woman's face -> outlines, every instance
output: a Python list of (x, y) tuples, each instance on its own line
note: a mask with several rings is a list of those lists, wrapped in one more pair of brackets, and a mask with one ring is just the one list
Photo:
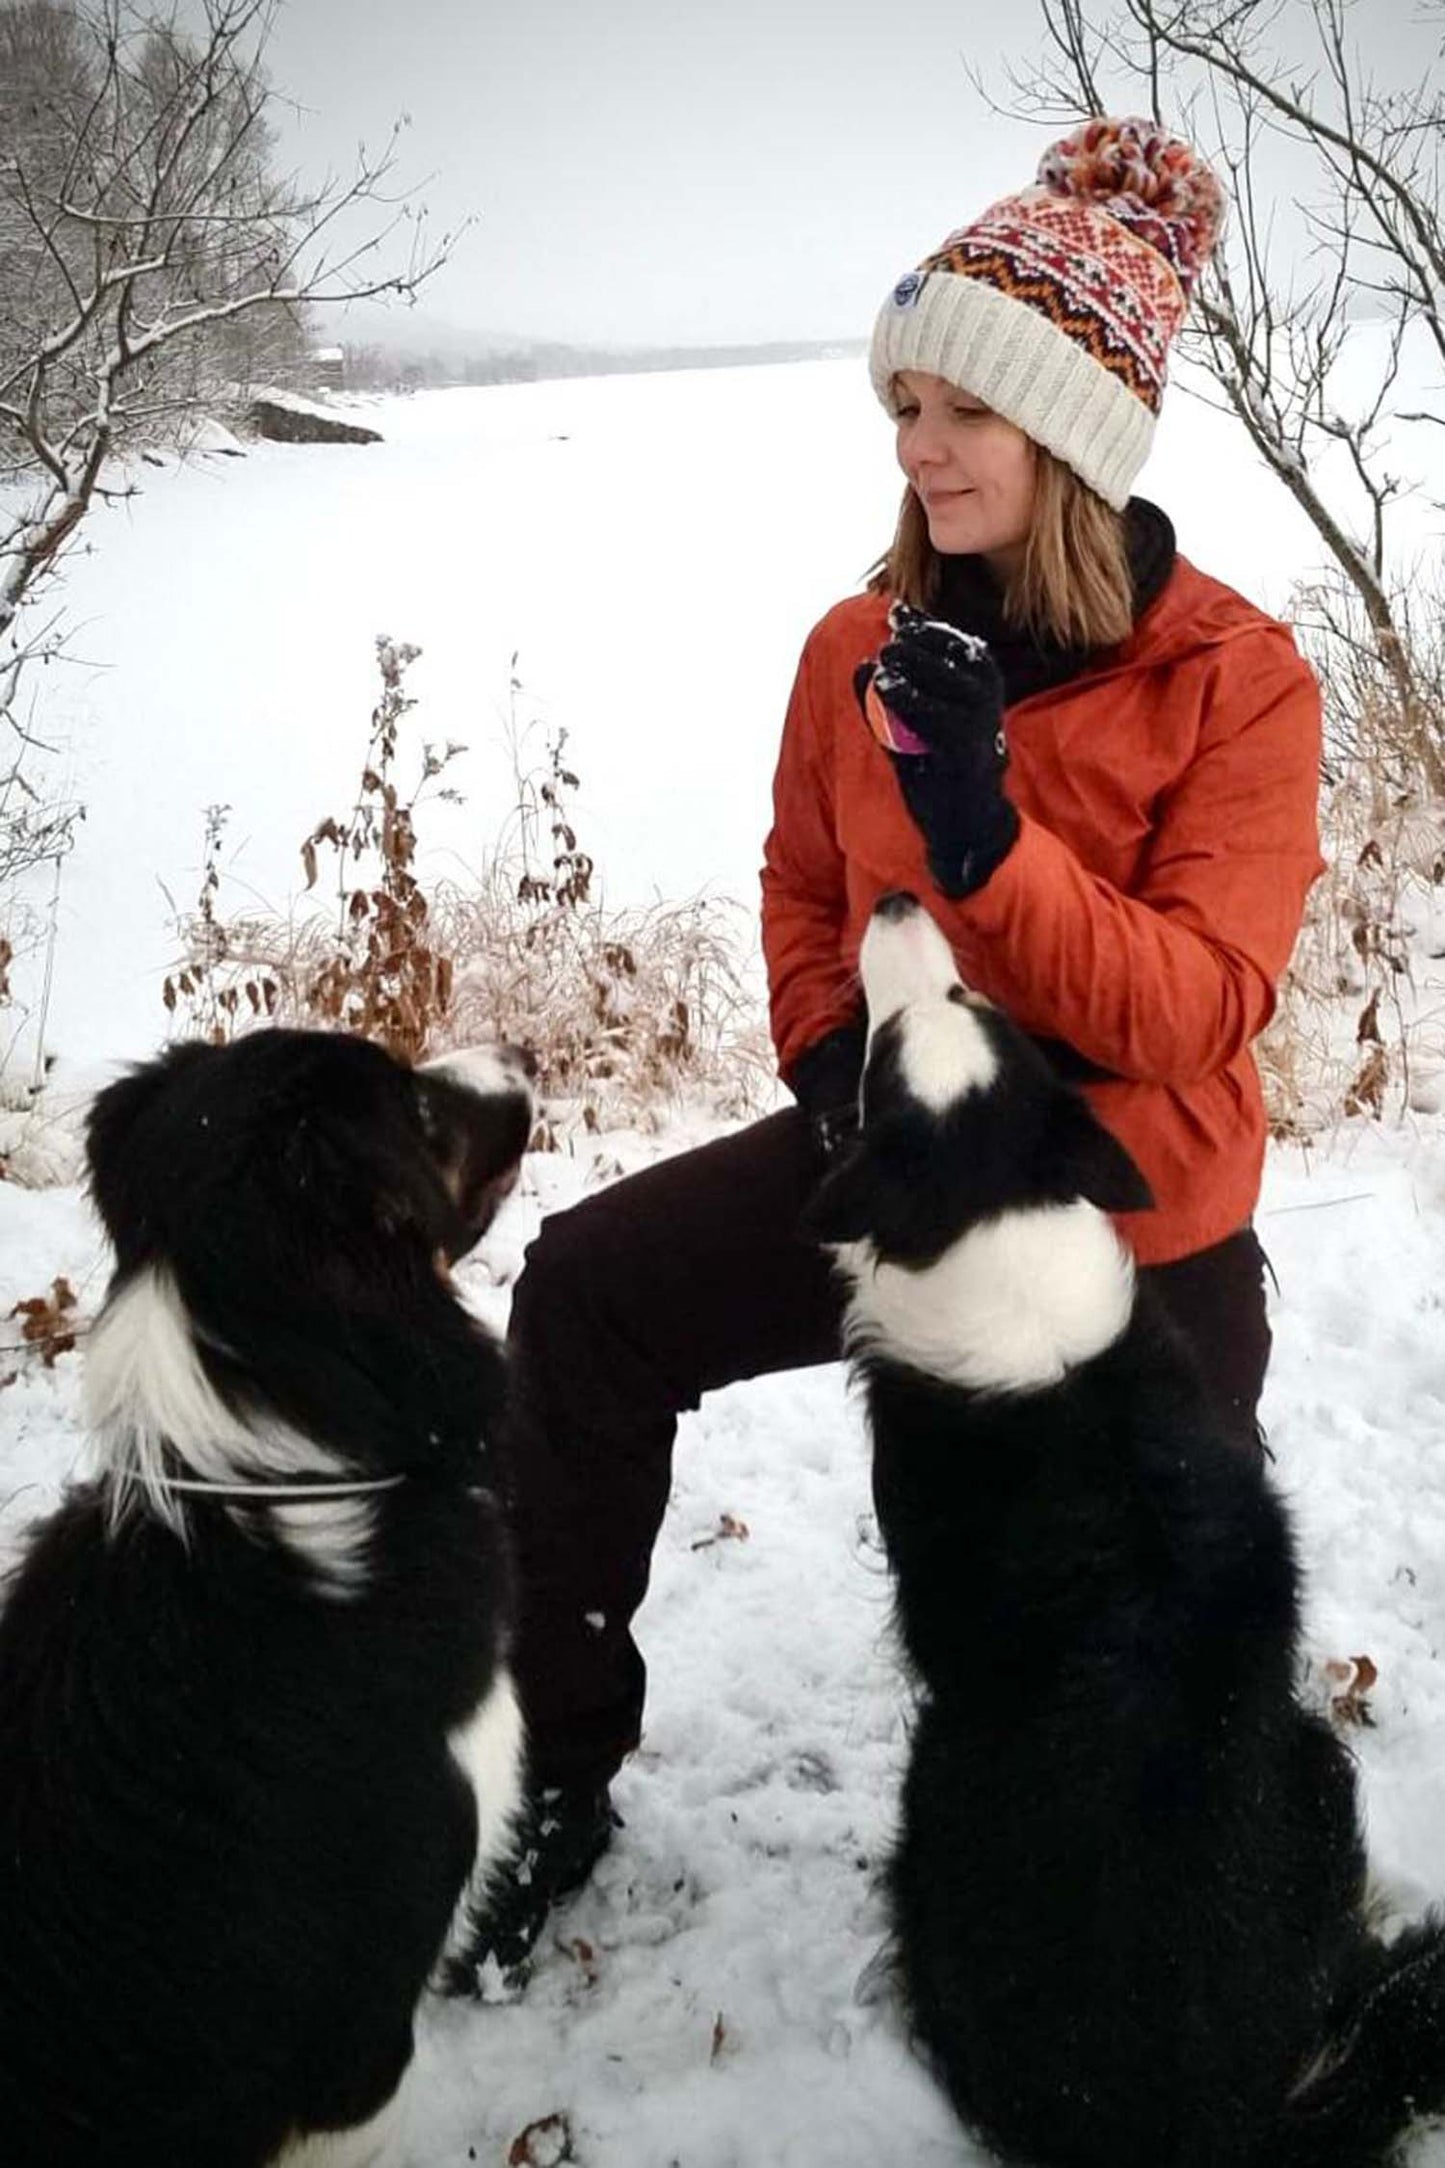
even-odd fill
[(898, 462), (924, 508), (931, 543), (940, 554), (982, 554), (1003, 571), (1016, 560), (1029, 531), (1035, 488), (1035, 452), (1029, 437), (967, 394), (933, 374), (902, 370), (894, 378)]

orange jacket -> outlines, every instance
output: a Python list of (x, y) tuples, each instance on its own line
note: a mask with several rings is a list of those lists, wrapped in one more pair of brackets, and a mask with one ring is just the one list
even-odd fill
[(1129, 638), (1068, 682), (1018, 701), (1008, 712), (1008, 791), (1022, 818), (1016, 846), (981, 890), (956, 903), (936, 892), (886, 753), (865, 730), (852, 687), (853, 670), (885, 641), (887, 597), (868, 594), (839, 603), (809, 635), (788, 709), (774, 788), (774, 824), (764, 849), (762, 930), (775, 1045), (784, 1079), (801, 1052), (858, 1011), (857, 951), (874, 901), (892, 887), (922, 896), (951, 940), (963, 977), (1034, 1034), (1064, 1040), (1109, 1076), (1085, 1088), (1099, 1115), (1135, 1158), (1152, 1187), (1157, 1209), (1118, 1221), (1143, 1263), (1167, 1262), (1221, 1240), (1250, 1218), (1259, 1190), (1267, 1125), (1250, 1045), (1268, 1021), (1320, 860), (1316, 825), (1321, 713), (1316, 682), (1286, 628), (1181, 559)]

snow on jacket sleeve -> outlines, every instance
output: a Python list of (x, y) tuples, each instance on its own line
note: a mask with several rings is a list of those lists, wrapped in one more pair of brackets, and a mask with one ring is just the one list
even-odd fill
[(1154, 835), (1139, 876), (1127, 895), (1090, 872), (1067, 846), (1038, 822), (1025, 817), (1017, 846), (980, 892), (956, 905), (932, 904), (984, 991), (1030, 1030), (1064, 1040), (1091, 1061), (1122, 1077), (1178, 1086), (1216, 1072), (1241, 1052), (1265, 1027), (1301, 921), (1306, 894), (1318, 872), (1317, 807), (1320, 713), (1317, 683), (1285, 634), (1271, 630), (1222, 645), (1212, 658), (1196, 756), (1158, 807)]
[(830, 748), (820, 732), (809, 692), (811, 639), (803, 652), (786, 713), (773, 791), (774, 820), (765, 844), (762, 872), (761, 935), (768, 980), (772, 1029), (784, 1081), (789, 1080), (798, 1055), (824, 1035), (859, 1016), (860, 996), (856, 974), (844, 959), (848, 905), (845, 862), (835, 834), (834, 783)]

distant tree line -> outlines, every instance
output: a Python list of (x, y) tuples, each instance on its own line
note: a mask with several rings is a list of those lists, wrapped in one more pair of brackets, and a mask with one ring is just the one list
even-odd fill
[(484, 385), (588, 376), (791, 362), (862, 352), (862, 343), (797, 341), (701, 346), (598, 347), (538, 341), (470, 346), (460, 341), (443, 349), (421, 350), (383, 342), (345, 344), (345, 382), (349, 389), (385, 391)]

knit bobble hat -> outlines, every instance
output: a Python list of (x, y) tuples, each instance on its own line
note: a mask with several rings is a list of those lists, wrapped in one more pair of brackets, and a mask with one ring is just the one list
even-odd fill
[(996, 203), (900, 281), (877, 317), (869, 358), (873, 386), (887, 409), (895, 411), (894, 376), (904, 369), (936, 375), (969, 393), (1057, 456), (1113, 507), (1122, 509), (1150, 447), (1166, 380), (1168, 348), (1183, 324), (1193, 287), (1222, 230), (1226, 198), (1218, 177), (1190, 146), (1143, 119), (1095, 118), (1052, 146), (1040, 162), (1036, 186)]

